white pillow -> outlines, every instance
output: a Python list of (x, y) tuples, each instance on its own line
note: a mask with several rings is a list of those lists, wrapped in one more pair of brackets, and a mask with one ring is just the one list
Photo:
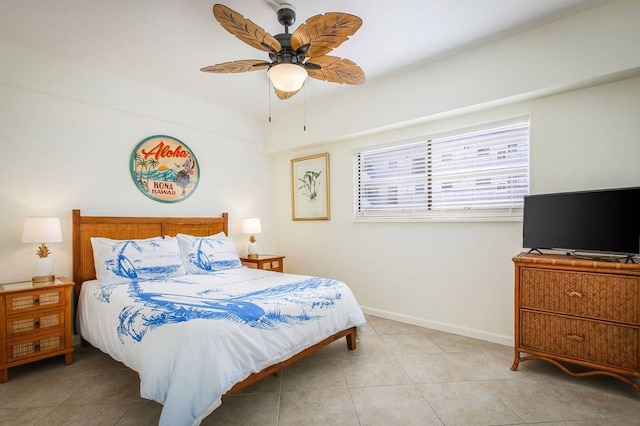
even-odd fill
[(153, 280), (186, 275), (186, 271), (183, 265), (177, 238), (163, 238), (158, 237), (147, 239), (115, 240), (99, 237), (91, 237), (97, 279), (104, 285), (126, 282), (134, 280)]
[[(207, 238), (211, 238), (218, 239), (225, 238), (228, 236), (223, 232), (225, 231), (220, 231), (220, 232), (213, 235), (207, 236), (205, 237)], [(180, 235), (181, 235), (185, 237), (197, 238), (199, 238), (194, 236), (186, 234), (177, 234)], [(165, 238), (178, 238), (176, 234), (176, 237), (173, 237), (169, 235), (165, 235), (164, 239)]]
[(183, 234), (177, 234), (182, 260), (188, 274), (204, 274), (213, 273), (217, 271), (241, 267), (242, 265), (238, 255), (234, 241), (231, 237), (221, 237), (217, 234), (212, 236), (204, 237), (199, 237)]

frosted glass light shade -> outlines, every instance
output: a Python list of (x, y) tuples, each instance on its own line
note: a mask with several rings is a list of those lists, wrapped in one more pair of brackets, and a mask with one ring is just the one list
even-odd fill
[(62, 242), (62, 238), (60, 222), (59, 218), (55, 217), (27, 217), (25, 219), (22, 238), (22, 243), (51, 243)]
[(268, 75), (274, 87), (280, 91), (289, 92), (294, 92), (301, 89), (308, 75), (308, 74), (305, 68), (299, 65), (287, 63), (282, 63), (272, 66), (268, 71)]

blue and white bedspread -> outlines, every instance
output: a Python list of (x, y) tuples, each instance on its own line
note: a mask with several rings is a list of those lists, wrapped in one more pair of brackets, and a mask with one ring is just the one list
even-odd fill
[(221, 271), (210, 275), (189, 275), (157, 281), (136, 281), (100, 287), (98, 280), (83, 283), (78, 309), (78, 323), (82, 337), (99, 349), (140, 374), (140, 393), (143, 398), (152, 399), (164, 405), (160, 420), (161, 425), (196, 425), (221, 404), (221, 396), (234, 385), (250, 375), (285, 359), (344, 329), (365, 324), (365, 318), (351, 291), (344, 283), (329, 279), (271, 272), (243, 267)]

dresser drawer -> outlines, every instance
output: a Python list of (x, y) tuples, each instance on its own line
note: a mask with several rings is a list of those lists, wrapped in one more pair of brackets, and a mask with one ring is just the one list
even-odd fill
[(640, 366), (638, 362), (639, 350), (638, 345), (639, 331), (638, 327), (601, 322), (544, 313), (520, 310), (520, 345), (524, 350), (531, 349), (561, 356), (629, 370), (637, 370)]
[(46, 289), (10, 294), (6, 296), (6, 311), (7, 315), (10, 315), (36, 309), (62, 307), (65, 305), (64, 288), (56, 288), (54, 289)]
[(520, 268), (520, 306), (528, 308), (588, 317), (639, 325), (639, 315), (638, 290), (640, 282), (640, 277), (560, 271), (536, 268)]
[(49, 332), (59, 328), (63, 328), (65, 324), (65, 320), (64, 309), (42, 312), (38, 310), (26, 315), (14, 316), (7, 318), (7, 339), (19, 338), (30, 333), (39, 332)]
[(14, 341), (9, 341), (7, 345), (7, 361), (10, 363), (24, 358), (28, 358), (60, 350), (65, 348), (65, 340), (64, 331), (59, 331), (61, 332), (34, 337), (30, 339), (25, 339)]

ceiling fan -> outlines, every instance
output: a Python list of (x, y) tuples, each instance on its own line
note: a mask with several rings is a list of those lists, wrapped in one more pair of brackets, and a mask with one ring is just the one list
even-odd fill
[(202, 68), (200, 71), (214, 73), (239, 73), (266, 69), (278, 99), (287, 99), (299, 92), (308, 76), (313, 78), (330, 82), (358, 85), (364, 83), (365, 77), (361, 68), (352, 61), (327, 54), (340, 45), (356, 32), (363, 23), (359, 17), (347, 13), (333, 12), (316, 15), (308, 19), (290, 35), (289, 28), (295, 21), (296, 9), (290, 3), (281, 3), (276, 12), (279, 23), (284, 26), (284, 33), (273, 36), (242, 15), (221, 4), (215, 4), (213, 8), (214, 17), (227, 31), (254, 48), (267, 52), (271, 61), (259, 60), (241, 60), (222, 63)]

